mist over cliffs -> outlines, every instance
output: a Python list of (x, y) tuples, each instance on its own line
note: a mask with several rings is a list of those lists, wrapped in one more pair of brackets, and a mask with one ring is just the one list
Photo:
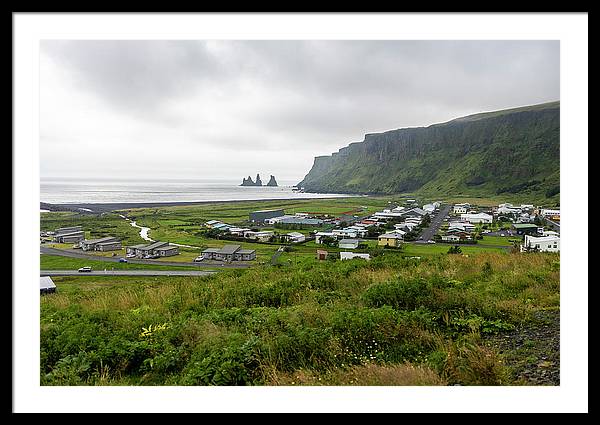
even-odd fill
[(315, 157), (312, 168), (299, 185), (309, 192), (324, 192), (386, 194), (412, 192), (434, 195), (462, 195), (485, 196), (505, 194), (520, 194), (559, 200), (559, 146), (560, 102), (543, 104), (472, 115), (425, 127), (407, 128), (365, 135), (364, 141), (352, 143), (329, 156)]

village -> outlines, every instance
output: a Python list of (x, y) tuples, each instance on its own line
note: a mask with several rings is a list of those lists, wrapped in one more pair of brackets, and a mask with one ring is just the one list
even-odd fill
[[(320, 260), (336, 258), (343, 260), (357, 258), (370, 260), (370, 249), (383, 249), (389, 252), (402, 253), (403, 244), (445, 244), (449, 246), (449, 253), (461, 251), (460, 246), (485, 246), (485, 238), (496, 237), (505, 238), (513, 244), (513, 249), (522, 252), (560, 252), (560, 210), (537, 207), (531, 204), (513, 205), (509, 203), (502, 203), (494, 207), (479, 207), (468, 203), (446, 204), (435, 202), (420, 204), (414, 199), (407, 199), (402, 202), (390, 203), (389, 207), (365, 215), (357, 211), (337, 215), (308, 212), (285, 213), (285, 209), (268, 209), (251, 211), (246, 221), (229, 223), (214, 218), (203, 223), (203, 234), (207, 239), (232, 242), (223, 246), (205, 248), (193, 259), (194, 263), (215, 263), (250, 262), (257, 259), (256, 249), (242, 247), (243, 243), (279, 246), (273, 257), (278, 257), (281, 252), (296, 246), (314, 247), (314, 258)], [(155, 241), (123, 247), (121, 241), (115, 236), (107, 235), (93, 239), (85, 239), (82, 226), (70, 226), (40, 233), (42, 243), (73, 244), (71, 249), (89, 253), (97, 253), (124, 251), (125, 255), (118, 260), (125, 263), (129, 259), (158, 260), (179, 255), (179, 245), (164, 241)]]

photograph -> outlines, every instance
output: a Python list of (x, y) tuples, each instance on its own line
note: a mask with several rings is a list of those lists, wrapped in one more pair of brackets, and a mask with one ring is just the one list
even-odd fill
[[(262, 387), (271, 391), (434, 389), (559, 389), (570, 377), (561, 372), (561, 339), (566, 321), (561, 304), (561, 195), (569, 191), (561, 172), (561, 145), (573, 140), (561, 132), (561, 94), (565, 48), (558, 37), (402, 38), (283, 36), (145, 35), (133, 37), (42, 35), (36, 40), (37, 126), (33, 135), (39, 154), (33, 166), (39, 212), (39, 301), (39, 317), (35, 317), (39, 347), (37, 378), (41, 392), (84, 387), (122, 388), (159, 387), (184, 392), (191, 387)], [(579, 249), (568, 240), (588, 231), (586, 223), (567, 225), (565, 250)]]

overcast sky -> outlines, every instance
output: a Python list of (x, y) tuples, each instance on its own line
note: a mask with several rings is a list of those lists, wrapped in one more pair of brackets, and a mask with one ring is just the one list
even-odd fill
[(265, 182), (272, 173), (281, 181), (299, 182), (311, 168), (314, 156), (329, 154), (352, 142), (362, 141), (364, 134), (405, 127), (426, 126), (473, 113), (559, 100), (559, 41), (145, 41), (46, 41), (40, 45), (40, 149), (42, 177), (181, 178), (187, 179), (238, 178), (259, 173)]

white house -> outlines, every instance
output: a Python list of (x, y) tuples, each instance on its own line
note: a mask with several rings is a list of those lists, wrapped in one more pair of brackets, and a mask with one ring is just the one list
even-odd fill
[(463, 231), (467, 232), (471, 232), (475, 230), (475, 225), (468, 222), (450, 222), (449, 225), (448, 230), (454, 230), (454, 229)]
[(292, 243), (297, 243), (304, 242), (306, 239), (305, 235), (301, 233), (297, 232), (291, 232), (286, 234), (286, 238)]
[(440, 240), (453, 242), (460, 241), (460, 237), (456, 235), (450, 234), (446, 235), (442, 235)]
[(543, 236), (559, 236), (559, 233), (555, 231), (554, 231), (547, 230), (543, 231)]
[(253, 239), (257, 239), (264, 242), (268, 241), (274, 234), (274, 232), (270, 231), (248, 231), (244, 232), (244, 238)]
[(435, 211), (436, 207), (434, 204), (424, 204), (422, 208), (425, 212), (429, 212), (430, 213)]
[(339, 241), (338, 246), (339, 248), (346, 249), (354, 249), (358, 248), (359, 243), (360, 245), (361, 240), (357, 239), (343, 239)]
[(497, 214), (521, 214), (521, 208), (517, 207), (509, 207), (504, 206), (500, 207), (496, 210)]
[(340, 259), (342, 260), (346, 260), (356, 258), (360, 258), (368, 260), (370, 260), (370, 255), (366, 253), (343, 252), (342, 252), (340, 252)]
[(347, 228), (343, 229), (333, 229), (332, 232), (334, 236), (335, 237), (339, 239), (340, 238), (356, 238), (357, 236), (357, 231), (352, 229), (348, 229)]
[(461, 220), (466, 221), (467, 221), (473, 224), (480, 223), (492, 223), (493, 218), (494, 217), (490, 215), (485, 213), (469, 213), (465, 214), (461, 214)]
[(461, 203), (463, 204), (455, 204), (453, 207), (453, 213), (456, 214), (462, 214), (467, 213), (468, 209), (470, 208), (470, 204), (466, 203)]
[(557, 236), (547, 236), (537, 237), (526, 235), (525, 236), (524, 244), (520, 246), (522, 252), (528, 249), (536, 249), (541, 252), (560, 252), (560, 238)]
[(335, 235), (332, 233), (334, 232), (319, 232), (315, 233), (315, 241), (317, 244), (321, 244), (322, 242), (322, 240), (320, 240), (324, 237), (330, 237), (335, 238)]
[(346, 228), (347, 230), (351, 230), (356, 232), (357, 236), (361, 237), (365, 237), (368, 232), (366, 228), (357, 225), (353, 225)]
[(560, 210), (552, 209), (543, 209), (541, 210), (541, 214), (543, 217), (547, 217), (551, 219), (560, 219)]

